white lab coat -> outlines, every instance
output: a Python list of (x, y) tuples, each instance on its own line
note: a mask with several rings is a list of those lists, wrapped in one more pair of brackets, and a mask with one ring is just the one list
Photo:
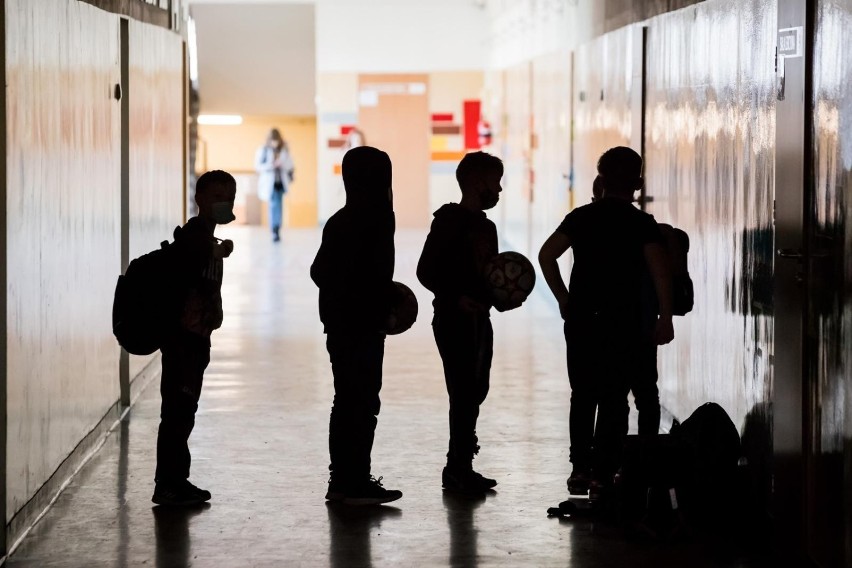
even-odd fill
[[(275, 181), (274, 152), (272, 148), (264, 144), (257, 150), (255, 158), (255, 168), (258, 173), (258, 177), (257, 190), (259, 198), (263, 201), (268, 202), (272, 195)], [(281, 171), (281, 176), (285, 193), (289, 189), (290, 179), (288, 173), (293, 171), (294, 167), (293, 162), (288, 150), (282, 149), (280, 155), (282, 164)]]

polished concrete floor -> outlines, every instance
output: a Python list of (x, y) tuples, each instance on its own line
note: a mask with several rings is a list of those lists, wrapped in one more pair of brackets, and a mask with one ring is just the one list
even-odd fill
[(639, 566), (757, 566), (762, 562), (724, 541), (693, 538), (672, 543), (657, 543), (626, 536), (620, 528), (599, 522), (547, 518), (546, 509), (566, 498), (569, 388), (565, 370), (561, 321), (546, 295), (534, 294), (521, 310), (495, 315), (495, 351), (491, 392), (483, 408), (478, 430), (482, 449), (474, 467), (500, 481), (495, 493), (479, 501), (443, 495), (440, 482), (447, 435), (447, 401), (440, 363), (431, 333), (430, 295), (417, 283), (413, 273), (425, 233), (398, 231), (396, 279), (410, 284), (420, 299), (421, 314), (413, 329), (387, 340), (381, 411), (373, 455), (374, 472), (388, 487), (402, 489), (405, 497), (389, 506), (355, 509), (327, 505), (323, 499), (327, 480), (327, 425), (332, 392), (330, 368), (316, 309), (316, 290), (308, 278), (308, 268), (319, 243), (319, 231), (286, 231), (282, 243), (272, 244), (262, 229), (224, 227), (219, 235), (235, 239), (235, 253), (225, 264), (225, 326), (214, 334), (212, 362), (208, 369), (192, 442), (192, 481), (214, 493), (210, 506), (187, 511), (152, 507), (151, 498), (159, 399), (156, 383), (152, 385), (9, 559), (9, 566), (113, 567), (372, 566), (563, 566), (590, 567)]

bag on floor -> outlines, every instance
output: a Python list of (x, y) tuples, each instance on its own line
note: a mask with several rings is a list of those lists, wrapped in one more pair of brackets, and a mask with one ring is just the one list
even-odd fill
[(622, 457), (622, 465), (616, 480), (616, 491), (621, 521), (631, 528), (656, 540), (669, 539), (688, 531), (681, 502), (689, 484), (689, 477), (692, 466), (692, 450), (680, 437), (663, 434), (649, 437), (627, 436)]
[(669, 254), (670, 264), (672, 275), (672, 293), (673, 297), (672, 310), (673, 315), (683, 316), (690, 312), (694, 305), (694, 286), (688, 271), (688, 253), (690, 246), (689, 237), (686, 232), (667, 224), (658, 224), (665, 241), (666, 248)]
[(139, 257), (131, 261), (124, 275), (119, 275), (115, 291), (112, 315), (113, 332), (119, 343), (125, 350), (134, 355), (149, 355), (160, 349), (167, 330), (176, 321), (180, 295), (179, 266), (173, 242), (163, 241), (160, 248)]
[(698, 524), (711, 524), (722, 521), (731, 514), (735, 504), (731, 503), (731, 496), (736, 493), (738, 474), (738, 465), (741, 454), (741, 448), (739, 431), (725, 410), (718, 403), (708, 402), (699, 407), (682, 423), (674, 423), (671, 430), (673, 436), (677, 436), (690, 447), (692, 453), (689, 498), (687, 505), (688, 515)]

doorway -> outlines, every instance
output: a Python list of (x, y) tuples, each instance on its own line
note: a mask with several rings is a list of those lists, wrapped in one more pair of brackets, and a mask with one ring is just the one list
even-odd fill
[(368, 144), (388, 153), (393, 165), (393, 193), (397, 227), (406, 228), (426, 228), (429, 222), (430, 119), (428, 97), (428, 76), (424, 74), (363, 74), (359, 76), (358, 96), (359, 112), (359, 125)]

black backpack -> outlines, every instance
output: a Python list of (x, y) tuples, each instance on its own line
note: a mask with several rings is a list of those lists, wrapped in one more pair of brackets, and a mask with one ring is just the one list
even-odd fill
[[(119, 343), (125, 350), (134, 355), (148, 355), (160, 349), (164, 338), (169, 329), (176, 324), (179, 314), (182, 287), (180, 277), (181, 271), (175, 244), (163, 241), (160, 248), (139, 257), (131, 261), (124, 275), (118, 277), (113, 304), (112, 317), (113, 332)], [(179, 227), (175, 232), (176, 237)]]
[(690, 489), (686, 505), (690, 516), (694, 524), (709, 526), (722, 521), (726, 517), (735, 509), (732, 497), (736, 492), (738, 480), (738, 466), (741, 453), (741, 442), (738, 429), (724, 409), (718, 403), (708, 402), (700, 406), (681, 424), (674, 423), (671, 430), (672, 435), (680, 438), (691, 450), (691, 472), (689, 478)]
[(709, 402), (700, 406), (682, 424), (674, 422), (671, 433), (648, 437), (627, 436), (617, 486), (621, 517), (626, 523), (656, 538), (671, 537), (691, 528), (707, 528), (731, 526), (730, 517), (736, 506), (738, 463), (741, 453), (739, 432), (725, 410), (717, 403)]
[(688, 234), (684, 231), (667, 224), (658, 224), (665, 241), (666, 248), (669, 254), (672, 277), (672, 290), (673, 298), (672, 309), (673, 315), (684, 316), (693, 309), (694, 301), (694, 286), (688, 271), (688, 264), (687, 260), (690, 243)]

